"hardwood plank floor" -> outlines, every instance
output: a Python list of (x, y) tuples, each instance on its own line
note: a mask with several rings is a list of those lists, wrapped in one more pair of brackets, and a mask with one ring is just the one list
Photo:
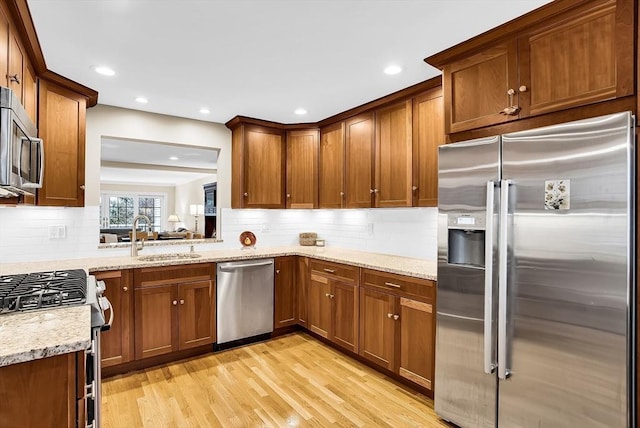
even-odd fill
[(415, 392), (360, 363), (338, 352), (303, 333), (296, 333), (268, 341), (107, 379), (103, 381), (102, 426), (106, 428), (159, 427), (380, 427), (449, 427), (434, 414), (432, 400)]

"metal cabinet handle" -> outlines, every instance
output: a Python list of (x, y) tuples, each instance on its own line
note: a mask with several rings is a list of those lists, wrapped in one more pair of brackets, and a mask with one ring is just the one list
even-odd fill
[(340, 194), (340, 196), (344, 196), (345, 194), (345, 193), (341, 191)]
[(184, 305), (185, 304), (185, 300), (181, 299), (180, 302), (181, 305)]
[(335, 298), (335, 295), (334, 294), (330, 294), (329, 296), (331, 299)]
[(330, 297), (330, 294), (329, 293), (325, 293), (325, 297)]
[(20, 78), (18, 74), (13, 74), (15, 75), (7, 75), (7, 76), (11, 82), (16, 82), (14, 83), (20, 84)]
[(291, 194), (289, 193), (287, 193), (286, 196), (287, 198), (291, 198)]
[(83, 184), (84, 185), (80, 185), (80, 189), (83, 190), (87, 189), (85, 188), (87, 187)]
[(392, 313), (388, 313), (387, 316), (390, 320), (393, 316), (393, 314)]
[(323, 270), (328, 273), (333, 273), (331, 274), (335, 273), (335, 270), (326, 268), (325, 268)]
[(519, 88), (519, 92), (527, 92), (528, 89), (526, 85), (521, 85)]
[(177, 305), (178, 302), (175, 300), (173, 300), (172, 303), (174, 306)]
[(379, 192), (379, 190), (375, 188), (374, 189), (370, 189), (370, 193), (373, 194), (375, 194)]
[(418, 187), (414, 185), (413, 187), (412, 185), (412, 191), (414, 191), (414, 192), (418, 190)]
[(280, 272), (279, 268), (278, 270), (277, 268), (275, 272), (277, 273), (275, 274), (277, 274), (281, 273)]
[(395, 314), (394, 316), (393, 314), (393, 319), (396, 320), (398, 320), (400, 317), (400, 315)]
[(128, 291), (128, 287), (126, 286), (124, 286), (123, 289), (124, 292), (127, 292)]
[(243, 195), (245, 196), (243, 197), (247, 197), (248, 195), (248, 194), (246, 191)]
[(393, 283), (389, 282), (385, 282), (385, 285), (388, 286), (396, 288), (401, 288), (401, 285), (400, 285)]

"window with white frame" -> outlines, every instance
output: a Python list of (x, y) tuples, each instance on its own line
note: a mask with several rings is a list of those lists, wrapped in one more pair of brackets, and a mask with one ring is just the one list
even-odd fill
[(144, 214), (152, 221), (151, 230), (160, 232), (163, 228), (162, 225), (164, 224), (166, 208), (166, 195), (162, 194), (142, 193), (138, 194), (132, 193), (122, 193), (111, 192), (107, 193), (101, 193), (100, 203), (101, 221), (101, 229), (117, 229), (132, 228), (134, 217), (139, 214)]

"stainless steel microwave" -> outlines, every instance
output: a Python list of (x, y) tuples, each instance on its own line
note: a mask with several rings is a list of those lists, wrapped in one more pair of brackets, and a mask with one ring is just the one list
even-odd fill
[(11, 197), (20, 194), (34, 195), (36, 189), (42, 187), (44, 168), (44, 150), (43, 141), (36, 137), (38, 131), (21, 104), (11, 89), (0, 86), (0, 196)]

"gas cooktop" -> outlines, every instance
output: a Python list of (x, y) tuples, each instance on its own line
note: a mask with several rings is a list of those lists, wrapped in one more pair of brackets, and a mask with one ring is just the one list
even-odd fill
[(0, 275), (0, 314), (18, 311), (25, 311), (60, 306), (70, 306), (84, 304), (86, 300), (87, 288), (87, 273), (81, 269), (72, 270), (53, 271), (14, 275)]

